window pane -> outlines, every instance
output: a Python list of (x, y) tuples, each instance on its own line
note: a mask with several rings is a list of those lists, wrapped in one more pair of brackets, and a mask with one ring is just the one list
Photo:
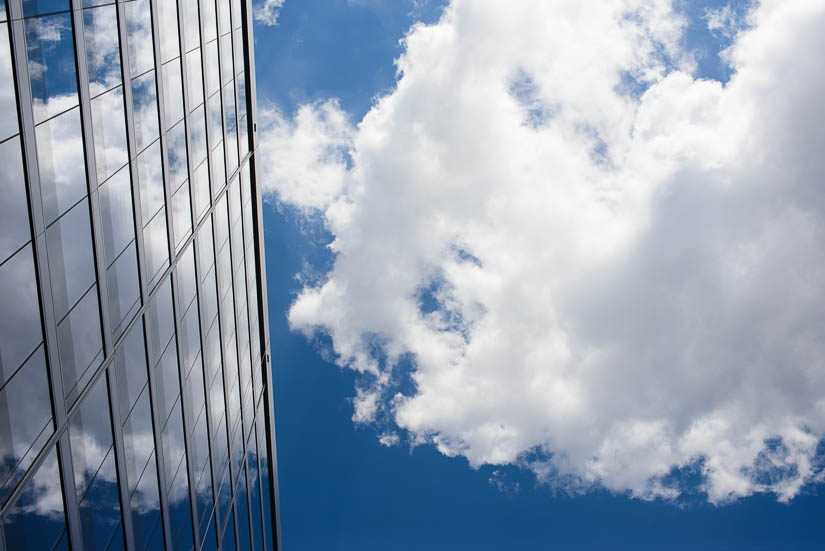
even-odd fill
[(215, 94), (214, 96), (210, 97), (207, 103), (208, 113), (208, 118), (209, 144), (213, 147), (221, 141), (223, 135), (222, 126), (222, 111), (220, 94)]
[(114, 5), (83, 10), (83, 25), (90, 93), (92, 97), (96, 96), (122, 83), (121, 75), (120, 55), (116, 9)]
[(198, 12), (198, 0), (183, 0), (184, 25), (185, 45), (185, 51), (189, 51), (198, 46), (200, 42), (200, 38)]
[(206, 86), (207, 96), (211, 96), (217, 92), (220, 88), (220, 77), (218, 59), (218, 42), (216, 40), (211, 42), (204, 47), (204, 52), (206, 63)]
[(242, 550), (247, 550), (252, 549), (250, 540), (249, 509), (247, 494), (246, 477), (246, 470), (242, 468), (241, 475), (241, 479), (237, 487), (237, 491), (235, 503), (236, 503), (238, 526), (237, 528), (238, 548)]
[(210, 270), (205, 281), (202, 288), (203, 294), (201, 300), (201, 304), (203, 316), (207, 323), (205, 324), (209, 327), (217, 316), (217, 294), (215, 282), (215, 270)]
[[(4, 23), (0, 25), (0, 112), (5, 114), (0, 120), (0, 141), (19, 132), (18, 120), (16, 115), (16, 98), (8, 29), (8, 24)], [(5, 14), (5, 6), (1, 6), (0, 13)], [(4, 16), (1, 20), (5, 20)]]
[(169, 279), (166, 279), (154, 297), (146, 313), (146, 326), (150, 365), (154, 366), (160, 358), (174, 334), (174, 324), (171, 285)]
[(233, 52), (235, 68), (235, 73), (240, 74), (243, 70), (245, 62), (244, 58), (243, 41), (242, 31), (240, 29), (240, 21), (233, 33)]
[(225, 34), (231, 30), (230, 22), (229, 5), (229, 0), (217, 0), (217, 11), (218, 15), (219, 31), (221, 35)]
[(114, 335), (118, 337), (134, 316), (140, 304), (140, 292), (136, 248), (134, 241), (107, 271), (110, 315)]
[(96, 281), (95, 262), (93, 250), (88, 201), (84, 199), (46, 230), (46, 239), (55, 315), (59, 322), (65, 314)]
[(158, 410), (162, 424), (168, 417), (171, 413), (173, 408), (179, 401), (180, 388), (176, 344), (176, 340), (172, 339), (168, 345), (155, 369), (157, 376)]
[(159, 129), (156, 84), (154, 70), (132, 80), (132, 91), (136, 144), (139, 151), (143, 149), (159, 136)]
[(211, 216), (204, 221), (203, 225), (198, 232), (197, 237), (199, 263), (198, 267), (200, 276), (202, 280), (206, 278), (209, 269), (214, 263), (213, 241)]
[(190, 148), (193, 165), (198, 165), (207, 157), (206, 131), (205, 112), (202, 106), (194, 110), (190, 118)]
[(193, 176), (193, 190), (196, 213), (199, 221), (202, 218), (209, 206), (209, 181), (208, 162), (203, 162), (196, 170)]
[(28, 245), (0, 266), (0, 312), (4, 313), (0, 317), (0, 386), (7, 380), (43, 339), (39, 302), (32, 247)]
[(222, 140), (214, 148), (211, 153), (213, 191), (213, 198), (218, 196), (218, 194), (226, 184), (226, 168)]
[(0, 389), (0, 416), (4, 421), (0, 426), (0, 505), (5, 504), (6, 500), (42, 448), (53, 431), (51, 405), (44, 347), (40, 346), (9, 381)]
[(165, 205), (165, 198), (163, 184), (160, 141), (157, 141), (138, 156), (137, 161), (141, 206), (142, 224), (146, 226), (155, 215)]
[[(168, 129), (182, 119), (184, 114), (182, 92), (181, 67), (179, 58), (167, 63), (163, 66), (163, 79), (166, 125)], [(162, 5), (168, 4), (163, 1)]]
[(139, 397), (137, 403), (123, 423), (123, 444), (127, 481), (130, 496), (135, 490), (150, 460), (153, 460), (154, 440), (152, 429), (151, 408), (148, 385), (144, 385), (143, 391)]
[(188, 177), (186, 141), (186, 134), (184, 122), (180, 122), (167, 133), (167, 153), (169, 168), (169, 174), (167, 180), (170, 185), (172, 190), (176, 190)]
[(198, 48), (186, 54), (185, 60), (188, 80), (187, 86), (189, 95), (190, 109), (200, 105), (203, 101), (203, 75), (202, 71), (200, 49)]
[(249, 493), (251, 505), (252, 531), (252, 542), (251, 549), (262, 549), (262, 536), (263, 530), (261, 514), (260, 487), (258, 478), (257, 463), (257, 454), (255, 450), (255, 441), (253, 437), (251, 441), (251, 449), (248, 453), (249, 458), (247, 463), (248, 468)]
[(263, 504), (264, 536), (267, 549), (273, 549), (272, 513), (269, 488), (270, 486), (268, 464), (268, 456), (264, 425), (265, 414), (262, 401), (256, 417), (261, 422), (256, 422), (257, 433), (258, 453), (260, 460), (260, 476), (261, 480)]
[(136, 76), (144, 73), (154, 67), (154, 57), (150, 5), (149, 0), (135, 0), (125, 3), (128, 52), (131, 74)]
[(37, 154), (39, 167), (41, 194), (46, 225), (50, 223), (71, 206), (87, 194), (87, 187), (81, 122), (79, 108), (75, 108), (36, 127)]
[(107, 549), (112, 538), (122, 537), (120, 518), (119, 494), (118, 489), (106, 379), (104, 375), (98, 379), (92, 389), (82, 402), (79, 409), (70, 421), (69, 432), (74, 478), (79, 505), (83, 544), (85, 549)]
[(162, 1), (157, 3), (158, 9), (158, 15), (161, 57), (163, 63), (179, 55), (179, 40), (178, 31), (177, 2)]
[(62, 487), (58, 467), (56, 450), (52, 449), (36, 473), (29, 482), (17, 501), (7, 514), (4, 520), (5, 543), (6, 549), (18, 551), (39, 551), (45, 549), (68, 551), (69, 547), (62, 494)]
[(76, 71), (71, 16), (67, 13), (34, 18), (25, 20), (25, 25), (29, 75), (31, 80), (31, 88), (35, 125), (78, 104)]
[(183, 242), (192, 232), (191, 209), (189, 187), (188, 182), (184, 182), (174, 194), (172, 198), (173, 225), (175, 234), (175, 240), (176, 248), (180, 247)]
[(144, 471), (140, 477), (137, 487), (131, 497), (130, 502), (132, 513), (133, 531), (136, 548), (148, 551), (164, 551), (162, 522), (160, 512), (158, 472), (154, 452), (148, 461)]
[(169, 265), (169, 256), (166, 217), (165, 209), (161, 209), (147, 225), (144, 230), (144, 246), (145, 252), (146, 272), (150, 282), (150, 286), (154, 285), (155, 279)]
[(94, 286), (59, 325), (57, 330), (59, 355), (65, 396), (69, 402), (73, 402), (77, 395), (87, 383), (94, 370), (102, 360), (102, 341), (97, 290)]
[(99, 188), (100, 207), (106, 265), (109, 266), (135, 237), (131, 184), (131, 179), (128, 167), (124, 167)]
[(144, 333), (142, 324), (137, 323), (130, 331), (122, 344), (118, 349), (114, 361), (114, 369), (117, 378), (120, 407), (120, 415), (122, 419), (126, 419), (147, 382), (147, 374), (146, 355), (144, 345)]
[(231, 82), (234, 74), (233, 53), (231, 34), (227, 34), (221, 37), (220, 42), (221, 74), (221, 84), (224, 85)]
[(91, 109), (93, 125), (96, 168), (99, 182), (103, 182), (128, 162), (128, 156), (123, 97), (123, 90), (121, 86), (91, 100)]
[[(236, 549), (235, 534), (234, 523), (232, 518), (230, 518), (226, 526), (222, 541), (222, 551), (235, 551)], [(231, 515), (231, 509), (226, 513)]]
[(217, 24), (216, 9), (214, 0), (201, 0), (202, 15), (204, 23), (204, 29), (203, 42), (206, 43), (214, 40), (217, 36)]

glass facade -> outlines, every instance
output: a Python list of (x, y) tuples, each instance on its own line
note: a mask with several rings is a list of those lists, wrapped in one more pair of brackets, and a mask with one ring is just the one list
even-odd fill
[(261, 217), (261, 192), (257, 184), (255, 79), (250, 0), (5, 0), (0, 10), (0, 414), (0, 550), (277, 550), (279, 541), (277, 478)]

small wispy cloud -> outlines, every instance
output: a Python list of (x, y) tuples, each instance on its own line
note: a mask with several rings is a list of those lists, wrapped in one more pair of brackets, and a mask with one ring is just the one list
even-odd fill
[(254, 20), (266, 26), (274, 26), (278, 24), (278, 19), (280, 12), (285, 0), (265, 0), (262, 4), (258, 3), (257, 7), (253, 11)]

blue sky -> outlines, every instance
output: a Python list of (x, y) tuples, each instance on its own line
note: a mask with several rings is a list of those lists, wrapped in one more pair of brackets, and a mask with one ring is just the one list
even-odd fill
[[(305, 200), (290, 186), (289, 173), (269, 189), (270, 203), (264, 211), (271, 340), (274, 367), (282, 536), (285, 549), (541, 549), (555, 547), (583, 549), (822, 549), (825, 539), (821, 521), (825, 506), (821, 485), (802, 478), (788, 502), (778, 503), (778, 495), (804, 466), (797, 461), (791, 432), (765, 433), (765, 445), (743, 471), (750, 486), (725, 486), (727, 481), (697, 474), (716, 460), (684, 462), (679, 454), (665, 455), (668, 468), (656, 480), (667, 489), (678, 488), (679, 496), (670, 499), (648, 483), (656, 465), (632, 479), (621, 466), (602, 468), (604, 484), (568, 484), (551, 458), (584, 444), (561, 433), (551, 434), (560, 448), (536, 446), (534, 439), (504, 450), (472, 435), (479, 412), (468, 406), (457, 413), (468, 425), (453, 429), (449, 418), (432, 417), (417, 426), (418, 410), (400, 414), (392, 399), (399, 393), (409, 398), (428, 385), (426, 377), (413, 382), (413, 370), (426, 375), (427, 365), (414, 341), (403, 341), (404, 328), (382, 334), (380, 320), (366, 327), (368, 361), (342, 343), (352, 340), (345, 327), (362, 327), (357, 309), (344, 299), (332, 304), (346, 313), (339, 319), (294, 310), (295, 303), (320, 284), (369, 277), (363, 272), (346, 273), (348, 248), (339, 249), (339, 263), (326, 246), (333, 240), (357, 249), (350, 229), (336, 218), (328, 200)], [(351, 168), (376, 164), (363, 151), (370, 134), (353, 126), (371, 110), (378, 96), (392, 96), (396, 82), (395, 61), (405, 50), (399, 41), (416, 21), (437, 22), (444, 3), (418, 2), (285, 0), (275, 26), (255, 25), (258, 105), (279, 111), (273, 139), (318, 139), (327, 171), (297, 168), (296, 180), (308, 174), (307, 187), (342, 173), (343, 186), (358, 176)], [(744, 3), (710, 2), (677, 2), (677, 11), (688, 19), (677, 40), (662, 37), (650, 58), (661, 62), (663, 74), (646, 80), (643, 72), (627, 72), (636, 100), (649, 87), (667, 93), (668, 75), (681, 70), (695, 80), (683, 95), (695, 94), (706, 78), (728, 83), (734, 70), (718, 56), (746, 26)], [(413, 284), (422, 319), (439, 327), (435, 335), (458, 334), (469, 346), (495, 304), (486, 302), (478, 322), (472, 322), (475, 310), (463, 304), (462, 279), (451, 275), (463, 269), (493, 270), (497, 254), (466, 234), (449, 244), (454, 257), (432, 260), (412, 243), (403, 258), (419, 256), (420, 264), (431, 264)], [(645, 251), (684, 251), (667, 269), (691, 271), (705, 259), (705, 254), (690, 255), (703, 242), (684, 240), (680, 219), (705, 221), (708, 241), (737, 233), (719, 224), (727, 203), (695, 181), (692, 188), (673, 187), (668, 201), (654, 203), (652, 218), (664, 237), (640, 239), (633, 261), (587, 291), (594, 296), (611, 292), (614, 281), (645, 277)], [(599, 152), (600, 164), (621, 164), (622, 140), (611, 138), (611, 125), (593, 118), (584, 134), (596, 138), (581, 145)], [(532, 71), (529, 55), (522, 60), (538, 91), (525, 108), (565, 113), (569, 103), (545, 90), (540, 61)], [(449, 100), (412, 55), (404, 73), (433, 104)], [(513, 404), (502, 397), (501, 424), (520, 434), (536, 430), (529, 410), (522, 416), (508, 413)], [(589, 336), (609, 331), (587, 315), (594, 306), (583, 305), (577, 323), (592, 323)], [(666, 178), (684, 179), (710, 170), (704, 165), (683, 167)], [(649, 386), (668, 398), (669, 386), (645, 370), (627, 376), (649, 376)], [(314, 106), (315, 123), (301, 134), (300, 106)], [(643, 302), (652, 287), (626, 285), (627, 294)], [(797, 413), (810, 424), (805, 435), (821, 439), (814, 414)], [(812, 454), (815, 474), (821, 468), (824, 448), (820, 439)], [(708, 8), (727, 21), (727, 26), (709, 29)], [(671, 424), (704, 418), (673, 416), (649, 409)], [(639, 431), (619, 436), (618, 457), (636, 452), (620, 448)], [(394, 256), (368, 265), (392, 273)], [(606, 320), (617, 306), (606, 300), (597, 303)], [(717, 327), (723, 336), (752, 337), (727, 326)], [(585, 467), (574, 465), (563, 475), (590, 476)], [(737, 202), (755, 218), (760, 218), (759, 205)], [(784, 262), (807, 274), (796, 256), (787, 256)], [(791, 372), (769, 384), (793, 386)], [(650, 329), (649, 320), (630, 319), (626, 325)], [(338, 105), (323, 112), (318, 105), (337, 97)], [(766, 405), (778, 417), (782, 412), (779, 399)], [(459, 209), (454, 212), (471, 225), (473, 213)], [(357, 204), (359, 194), (344, 187), (347, 200)], [(652, 356), (674, 358), (667, 350), (651, 349)], [(614, 443), (608, 428), (599, 449)], [(433, 125), (430, 138), (451, 132)], [(544, 465), (553, 465), (558, 476), (545, 476)], [(369, 304), (374, 297), (356, 295), (353, 301)], [(386, 231), (405, 233), (401, 221)], [(716, 277), (703, 270), (695, 281)], [(766, 422), (755, 420), (747, 428), (762, 428)], [(629, 330), (623, 338), (632, 345), (635, 335)], [(461, 359), (471, 357), (472, 350), (461, 348)], [(755, 304), (767, 304), (765, 289)], [(374, 372), (357, 362), (376, 363)], [(690, 51), (693, 64), (678, 56)], [(760, 357), (783, 353), (769, 348)], [(458, 445), (454, 435), (471, 435)], [(414, 171), (406, 185), (418, 185)], [(281, 143), (274, 152), (293, 151)], [(701, 207), (711, 200), (720, 208)], [(494, 392), (484, 398), (499, 403)], [(401, 122), (390, 131), (403, 133)], [(461, 203), (474, 200), (463, 192)], [(725, 94), (721, 86), (708, 94)], [(438, 410), (439, 401), (424, 404)], [(376, 228), (371, 218), (363, 227)]]

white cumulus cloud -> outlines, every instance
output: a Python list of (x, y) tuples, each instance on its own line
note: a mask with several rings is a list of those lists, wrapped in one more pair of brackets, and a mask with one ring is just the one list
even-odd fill
[[(365, 373), (354, 399), (355, 421), (387, 424), (379, 434), (402, 433), (409, 442), (434, 444), (445, 455), (466, 457), (472, 466), (516, 464), (532, 469), (540, 479), (571, 492), (600, 486), (646, 499), (677, 497), (684, 488), (675, 470), (699, 471), (709, 500), (718, 503), (764, 491), (790, 500), (804, 484), (823, 480), (821, 441), (825, 431), (825, 137), (825, 72), (817, 53), (825, 51), (825, 0), (764, 0), (754, 6), (725, 55), (735, 72), (728, 84), (696, 78), (682, 35), (686, 22), (667, 0), (524, 0), (515, 4), (489, 0), (453, 0), (437, 24), (414, 26), (405, 38), (397, 85), (354, 127), (334, 101), (303, 106), (292, 121), (273, 110), (262, 110), (264, 183), (282, 202), (319, 213), (333, 238), (334, 265), (322, 282), (307, 284), (290, 308), (289, 322), (298, 331), (329, 334), (337, 363)], [(396, 385), (405, 364), (413, 383), (406, 389)]]

